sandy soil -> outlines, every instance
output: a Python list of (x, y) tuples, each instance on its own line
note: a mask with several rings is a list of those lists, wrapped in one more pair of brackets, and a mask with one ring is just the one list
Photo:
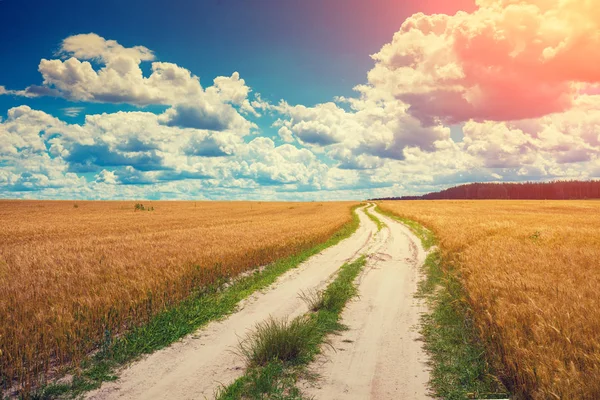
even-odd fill
[(242, 337), (259, 322), (271, 316), (278, 318), (288, 317), (292, 318), (307, 311), (306, 305), (297, 296), (300, 291), (314, 288), (323, 289), (341, 265), (362, 253), (368, 252), (376, 231), (375, 224), (359, 209), (360, 226), (356, 233), (349, 238), (311, 258), (297, 268), (285, 274), (267, 290), (253, 295), (241, 304), (238, 311), (221, 321), (214, 322), (202, 329), (167, 348), (145, 357), (122, 370), (118, 381), (103, 384), (101, 388), (88, 394), (87, 398), (94, 399), (194, 399), (213, 398), (217, 388), (222, 385), (228, 385), (244, 373), (244, 364), (240, 357), (234, 353), (237, 344)]
[(427, 365), (427, 357), (423, 350), (416, 327), (424, 307), (414, 296), (419, 276), (419, 268), (426, 257), (418, 239), (403, 225), (378, 214), (379, 218), (388, 225), (375, 238), (375, 245), (365, 269), (359, 279), (359, 298), (348, 305), (342, 315), (343, 322), (350, 329), (332, 338), (333, 349), (325, 347), (324, 352), (309, 368), (321, 377), (315, 381), (302, 383), (303, 392), (317, 400), (354, 399), (429, 399), (427, 387), (429, 376)]

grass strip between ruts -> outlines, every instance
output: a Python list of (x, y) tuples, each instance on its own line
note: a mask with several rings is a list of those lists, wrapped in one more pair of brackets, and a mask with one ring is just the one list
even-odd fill
[[(296, 318), (292, 322), (272, 320), (257, 324), (257, 332), (261, 333), (259, 342), (256, 333), (249, 334), (243, 353), (247, 355), (248, 368), (243, 376), (227, 387), (222, 388), (217, 395), (218, 400), (253, 399), (299, 400), (304, 398), (296, 384), (299, 378), (308, 376), (306, 366), (320, 351), (321, 346), (328, 343), (326, 335), (347, 329), (340, 321), (342, 311), (349, 300), (358, 293), (354, 281), (366, 263), (366, 255), (358, 259), (342, 266), (336, 278), (321, 295), (322, 299), (317, 310)], [(278, 340), (287, 330), (301, 337), (292, 337), (298, 351), (282, 353), (277, 347), (287, 348), (288, 344)], [(252, 355), (256, 356), (257, 350), (259, 354), (275, 354), (271, 359), (253, 359)], [(294, 354), (284, 358), (280, 354)]]
[(365, 208), (364, 211), (367, 216), (376, 224), (378, 232), (381, 231), (382, 228), (386, 226), (385, 223), (380, 220), (377, 216), (370, 212), (369, 212), (368, 208)]

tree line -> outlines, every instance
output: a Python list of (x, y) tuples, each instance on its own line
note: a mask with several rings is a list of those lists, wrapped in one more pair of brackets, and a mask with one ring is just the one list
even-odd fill
[(530, 199), (535, 200), (552, 199), (556, 200), (583, 199), (595, 199), (600, 198), (600, 181), (592, 180), (594, 181), (563, 181), (541, 182), (506, 183), (471, 183), (449, 188), (438, 192), (429, 193), (421, 196), (409, 196), (380, 198), (374, 200), (431, 200), (454, 199)]

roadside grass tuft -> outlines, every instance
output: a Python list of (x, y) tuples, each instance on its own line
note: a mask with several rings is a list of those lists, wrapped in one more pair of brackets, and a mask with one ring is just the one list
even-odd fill
[(324, 300), (323, 291), (313, 290), (315, 289), (310, 289), (306, 291), (301, 291), (297, 297), (304, 301), (310, 311), (315, 312), (323, 308), (324, 304)]
[[(290, 322), (285, 321), (269, 320), (258, 325), (256, 330), (250, 333), (246, 339), (241, 342), (241, 352), (245, 357), (249, 366), (245, 374), (230, 385), (219, 390), (216, 395), (219, 400), (248, 399), (271, 399), (294, 400), (304, 399), (296, 385), (298, 378), (309, 375), (305, 367), (320, 351), (321, 344), (328, 344), (327, 335), (347, 329), (339, 321), (343, 309), (348, 301), (358, 293), (354, 281), (366, 263), (366, 257), (362, 256), (354, 262), (342, 266), (335, 280), (320, 295), (323, 299), (318, 310), (296, 318)], [(290, 343), (283, 343), (284, 339)]]
[(71, 383), (53, 383), (40, 388), (36, 392), (28, 394), (28, 398), (43, 399), (66, 398), (75, 398), (86, 392), (100, 387), (102, 382), (117, 379), (114, 372), (118, 367), (135, 359), (144, 354), (148, 354), (165, 347), (212, 321), (217, 320), (235, 312), (238, 303), (256, 291), (268, 287), (281, 275), (291, 269), (296, 267), (310, 257), (338, 243), (355, 232), (359, 225), (359, 218), (355, 210), (363, 204), (352, 207), (352, 220), (325, 242), (295, 255), (277, 261), (267, 266), (263, 270), (232, 280), (227, 288), (223, 288), (223, 283), (202, 288), (187, 299), (155, 316), (146, 324), (135, 328), (122, 336), (113, 339), (100, 351), (88, 359), (73, 372), (74, 377)]

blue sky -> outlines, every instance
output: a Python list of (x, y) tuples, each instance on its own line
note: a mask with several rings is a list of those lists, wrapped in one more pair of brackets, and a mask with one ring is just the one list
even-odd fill
[[(513, 16), (527, 13), (531, 25), (563, 11), (543, 0), (530, 1), (536, 9), (511, 5), (506, 0), (454, 1), (273, 0), (147, 1), (65, 1), (55, 2), (3, 0), (0, 4), (2, 45), (0, 49), (0, 198), (171, 198), (312, 200), (357, 198), (422, 193), (468, 181), (529, 180), (592, 178), (598, 175), (597, 140), (593, 137), (597, 76), (585, 71), (558, 74), (551, 62), (523, 66), (515, 57), (531, 62), (536, 54), (575, 57), (579, 47), (559, 49), (553, 37), (539, 38), (546, 47), (536, 48), (528, 30), (518, 29)], [(562, 23), (563, 35), (577, 44), (586, 33)], [(589, 17), (594, 28), (593, 10), (569, 8), (583, 18)], [(505, 31), (506, 39), (489, 33)], [(532, 77), (530, 70), (543, 72)]]

